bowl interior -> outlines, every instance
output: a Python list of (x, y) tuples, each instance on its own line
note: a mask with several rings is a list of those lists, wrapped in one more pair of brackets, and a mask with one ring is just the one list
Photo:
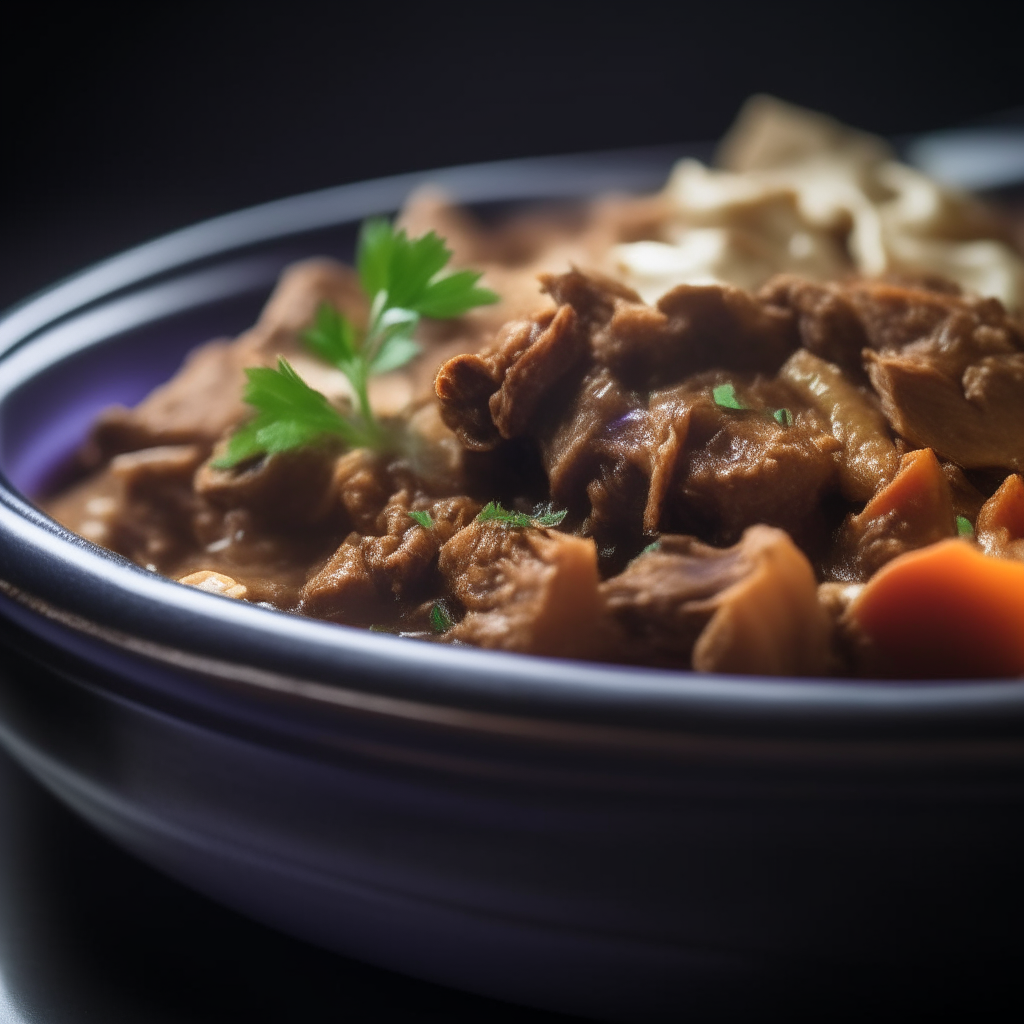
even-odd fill
[(11, 562), (0, 574), (28, 581), (39, 596), (47, 588), (91, 617), (164, 643), (235, 661), (241, 650), (252, 664), (284, 666), (309, 678), (337, 680), (340, 664), (370, 685), (437, 699), (526, 708), (533, 714), (546, 705), (561, 715), (582, 713), (614, 721), (626, 714), (667, 727), (673, 720), (743, 716), (747, 728), (771, 728), (776, 716), (797, 717), (809, 729), (817, 719), (933, 718), (947, 722), (967, 712), (989, 720), (995, 714), (1024, 715), (1024, 683), (874, 684), (854, 681), (756, 680), (556, 661), (518, 655), (434, 647), (273, 613), (189, 590), (152, 576), (66, 533), (25, 504), (68, 480), (69, 465), (98, 411), (113, 403), (131, 405), (172, 375), (190, 349), (213, 338), (236, 335), (254, 322), (280, 271), (293, 260), (319, 254), (351, 259), (357, 225), (364, 216), (397, 208), (412, 187), (437, 179), (486, 218), (504, 217), (525, 202), (563, 201), (607, 191), (656, 188), (679, 152), (668, 152), (521, 162), (350, 186), (236, 214), (157, 241), (73, 278), (8, 314), (0, 323), (0, 475), (0, 546), (6, 541)]

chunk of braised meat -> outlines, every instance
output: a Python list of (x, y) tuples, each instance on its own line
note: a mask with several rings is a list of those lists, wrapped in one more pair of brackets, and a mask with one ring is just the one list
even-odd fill
[(234, 341), (213, 341), (194, 350), (171, 380), (155, 389), (133, 409), (113, 405), (98, 417), (82, 458), (87, 466), (100, 465), (115, 453), (160, 445), (194, 443), (210, 448), (229, 429), (248, 415), (249, 410), (242, 400), (245, 366), (274, 365), (278, 354), (303, 357), (298, 334), (313, 322), (317, 306), (323, 301), (334, 303), (358, 322), (366, 318), (366, 303), (353, 270), (337, 262), (323, 259), (304, 261), (286, 270), (254, 327)]
[(878, 282), (855, 282), (845, 289), (863, 324), (870, 348), (864, 354), (867, 371), (891, 428), (916, 446), (932, 448), (938, 455), (968, 469), (990, 467), (1017, 470), (1024, 468), (1024, 434), (1019, 430), (1020, 409), (1024, 400), (1024, 335), (1020, 326), (995, 299), (982, 299)]
[(439, 567), (454, 602), (466, 613), (446, 638), (483, 647), (553, 656), (601, 659), (614, 640), (598, 592), (597, 552), (593, 541), (552, 531), (532, 529), (512, 529), (495, 522), (475, 522), (454, 535), (441, 549)]
[[(249, 589), (249, 597), (291, 609), (302, 603), (309, 567), (322, 564), (350, 531), (373, 536), (390, 532), (384, 513), (397, 502), (393, 496), (403, 487), (418, 494), (418, 479), (403, 458), (357, 449), (338, 455), (334, 447), (324, 444), (277, 454), (229, 469), (218, 469), (209, 462), (197, 472), (194, 486), (201, 503), (194, 517), (196, 537), (203, 547), (182, 570), (194, 568), (217, 568), (241, 580)], [(276, 580), (278, 585), (267, 590), (261, 581)], [(402, 523), (412, 523), (403, 513)]]
[(158, 569), (166, 567), (194, 542), (190, 525), (190, 514), (197, 504), (190, 485), (200, 451), (196, 446), (162, 446), (118, 455), (110, 463), (109, 472), (119, 486), (118, 508), (109, 523), (108, 546), (142, 565), (155, 564)]
[(655, 451), (645, 522), (647, 532), (665, 531), (694, 533), (719, 545), (735, 544), (747, 527), (760, 523), (785, 529), (809, 548), (823, 541), (827, 525), (821, 518), (822, 501), (835, 488), (839, 469), (835, 457), (841, 446), (812, 411), (796, 409), (788, 426), (776, 421), (771, 414), (774, 386), (762, 381), (740, 391), (745, 403), (754, 406), (744, 411), (721, 407), (712, 396), (713, 377), (695, 379), (680, 387), (651, 395), (651, 434), (664, 440)]
[(117, 552), (139, 564), (167, 573), (195, 543), (191, 523), (198, 504), (192, 490), (192, 478), (205, 453), (197, 444), (153, 447), (116, 456), (100, 474), (51, 503), (48, 511), (61, 523), (90, 540)]
[(539, 278), (543, 292), (549, 294), (558, 307), (572, 307), (585, 329), (592, 330), (608, 324), (622, 304), (645, 305), (636, 291), (618, 280), (593, 271), (585, 272), (573, 267), (569, 272), (558, 274), (542, 274)]
[[(300, 609), (305, 614), (352, 624), (369, 624), (392, 621), (401, 613), (401, 605), (421, 597), (427, 585), (441, 545), (469, 523), (480, 510), (480, 504), (464, 496), (435, 500), (422, 496), (414, 498), (404, 490), (392, 498), (376, 519), (377, 535), (365, 536), (352, 534), (307, 582), (302, 590)], [(434, 524), (429, 530), (410, 518), (409, 511), (429, 511)]]
[(994, 556), (1024, 560), (1024, 481), (1020, 475), (1014, 474), (1009, 476), (980, 510), (976, 524), (976, 535), (978, 542), (986, 553)]
[(545, 311), (530, 320), (514, 321), (503, 329), (493, 346), (477, 355), (458, 356), (441, 367), (435, 385), (445, 421), (468, 447), (484, 450), (525, 431), (539, 432), (550, 417), (541, 402), (554, 386), (583, 361), (605, 368), (628, 389), (649, 389), (678, 381), (687, 375), (720, 365), (741, 372), (775, 372), (797, 343), (792, 313), (763, 303), (741, 289), (725, 286), (681, 286), (664, 295), (655, 308), (645, 305), (631, 289), (603, 277), (574, 270), (566, 274), (541, 276), (544, 287), (559, 304), (557, 314)]
[(765, 304), (743, 289), (722, 285), (680, 285), (663, 295), (653, 307), (619, 297), (608, 321), (595, 326), (590, 342), (595, 360), (609, 367), (628, 386), (645, 389), (662, 387), (713, 367), (727, 367), (740, 373), (775, 372), (798, 343), (793, 316), (789, 311)]
[(788, 276), (768, 283), (760, 294), (764, 300), (794, 309), (803, 346), (855, 375), (863, 364), (891, 429), (918, 447), (930, 447), (940, 456), (968, 469), (994, 467), (1019, 471), (1024, 469), (1024, 434), (1019, 430), (1020, 410), (1024, 401), (1024, 330), (997, 300), (959, 294), (958, 289), (924, 284), (866, 280), (814, 285)]
[(394, 492), (393, 483), (384, 459), (376, 453), (364, 448), (348, 451), (335, 462), (331, 484), (331, 490), (337, 502), (344, 510), (352, 530), (361, 533), (374, 533), (377, 520)]
[(561, 508), (576, 501), (592, 477), (598, 463), (623, 459), (644, 461), (645, 438), (643, 424), (647, 416), (636, 393), (624, 389), (607, 368), (597, 366), (586, 375), (570, 398), (554, 429), (538, 440), (547, 474), (552, 500)]
[[(892, 354), (883, 353), (870, 357), (868, 371), (892, 428), (914, 444), (933, 448), (938, 454), (968, 469), (991, 467), (1020, 471), (1024, 469), (1024, 432), (1020, 430), (1021, 410), (1024, 406), (1024, 351), (980, 357), (961, 368), (941, 352), (948, 338), (942, 336)], [(961, 325), (949, 324), (947, 334), (961, 329)]]
[(572, 307), (565, 305), (554, 311), (543, 311), (530, 319), (513, 321), (503, 328), (492, 347), (479, 354), (462, 354), (443, 364), (435, 382), (435, 390), (440, 400), (443, 420), (470, 450), (490, 450), (503, 438), (509, 439), (520, 435), (533, 425), (540, 404), (552, 387), (582, 360), (587, 350), (587, 336), (578, 327), (578, 317)]
[(403, 490), (435, 497), (461, 493), (465, 483), (462, 463), (465, 453), (440, 421), (435, 406), (428, 406), (411, 412), (398, 452), (378, 452), (363, 448), (351, 450), (341, 455), (334, 464), (330, 488), (331, 517), (337, 516), (347, 524), (346, 529), (363, 534), (375, 534), (378, 518), (395, 493)]
[(138, 405), (131, 409), (118, 405), (107, 408), (96, 418), (90, 438), (80, 456), (82, 463), (90, 468), (103, 464), (114, 454), (156, 446), (197, 443), (209, 449), (221, 434), (245, 416), (245, 407), (241, 399), (242, 378), (236, 350), (230, 341), (218, 340), (202, 345), (189, 354), (180, 370), (171, 380), (155, 389)]
[(636, 394), (623, 388), (606, 367), (593, 368), (564, 407), (562, 415), (552, 431), (539, 439), (541, 458), (546, 470), (551, 499), (556, 507), (569, 509), (584, 525), (584, 531), (596, 537), (600, 546), (617, 545), (624, 551), (635, 550), (643, 535), (643, 514), (646, 503), (651, 463), (649, 417)]
[(332, 480), (338, 455), (337, 449), (327, 446), (310, 446), (267, 456), (230, 468), (220, 468), (215, 465), (216, 459), (207, 460), (195, 473), (194, 491), (211, 509), (225, 512), (245, 508), (256, 522), (280, 529), (311, 527), (324, 521), (332, 510)]
[(864, 583), (824, 582), (818, 586), (818, 601), (828, 623), (831, 637), (831, 652), (829, 670), (830, 675), (849, 675), (860, 659), (861, 638), (851, 623), (847, 614), (850, 607), (864, 589)]
[[(726, 365), (734, 372), (762, 368), (775, 372), (797, 342), (791, 313), (767, 306), (738, 288), (675, 288), (655, 307), (647, 307), (627, 288), (598, 276), (576, 271), (542, 278), (546, 289), (560, 305), (557, 311), (507, 325), (490, 350), (450, 360), (440, 371), (435, 385), (445, 421), (468, 448), (490, 450), (502, 440), (526, 433), (539, 444), (554, 502), (568, 509), (604, 547), (619, 532), (618, 544), (627, 550), (641, 535), (659, 529), (660, 510), (689, 431), (686, 409), (673, 399), (668, 405), (648, 389), (660, 381), (681, 379), (709, 366)], [(826, 490), (836, 469), (830, 453), (839, 447), (830, 437), (811, 443), (810, 414), (785, 438), (778, 423), (750, 427), (749, 448), (765, 456), (760, 486), (752, 481), (744, 508), (734, 508), (734, 494), (725, 501), (736, 512), (714, 539), (735, 541), (744, 527), (760, 520), (785, 525), (803, 522), (806, 504)], [(753, 509), (754, 492), (768, 479), (793, 477), (803, 471), (808, 481), (796, 495), (786, 486), (776, 500), (761, 492)], [(723, 450), (713, 472), (745, 453)], [(742, 487), (738, 468), (729, 468), (731, 488)], [(784, 389), (786, 406), (795, 396)], [(768, 451), (763, 434), (774, 437)], [(741, 446), (742, 427), (733, 439)], [(698, 433), (700, 446), (709, 440)]]
[(579, 318), (571, 306), (561, 306), (546, 325), (537, 323), (521, 353), (505, 367), (500, 389), (491, 396), (488, 403), (492, 421), (502, 437), (508, 439), (522, 435), (540, 420), (540, 406), (555, 385), (580, 364), (587, 351), (587, 337), (579, 328)]
[(1007, 313), (997, 299), (963, 295), (954, 287), (926, 287), (919, 283), (899, 283), (891, 281), (870, 279), (856, 279), (844, 285), (844, 289), (864, 328), (868, 347), (877, 351), (898, 350), (914, 342), (935, 334), (952, 317), (965, 317), (978, 326), (990, 326), (999, 331), (1007, 326)]
[(764, 300), (794, 309), (803, 346), (855, 375), (863, 363), (891, 428), (916, 446), (932, 448), (940, 456), (967, 468), (1024, 469), (1024, 436), (1019, 429), (1019, 410), (1024, 400), (1024, 335), (1020, 324), (995, 299), (961, 295), (957, 289), (930, 284), (863, 280), (817, 285), (787, 276), (768, 283), (760, 294)]
[[(442, 365), (435, 379), (435, 390), (440, 401), (443, 420), (463, 445), (471, 451), (490, 451), (500, 443), (501, 436), (491, 416), (489, 405), (490, 399), (501, 384), (488, 356), (469, 353), (457, 355)], [(519, 335), (528, 338), (534, 325), (527, 321), (517, 322)], [(508, 335), (510, 325), (506, 325), (499, 338)]]
[(811, 565), (783, 531), (756, 525), (747, 530), (738, 544), (725, 550), (705, 546), (691, 537), (663, 536), (657, 549), (641, 555), (622, 573), (601, 584), (601, 593), (622, 637), (617, 657), (624, 662), (719, 672), (812, 675), (826, 671), (829, 655), (829, 623), (818, 602), (816, 583)]
[(768, 306), (789, 310), (794, 314), (800, 344), (809, 352), (840, 367), (856, 379), (863, 378), (861, 351), (869, 345), (867, 333), (856, 308), (846, 293), (846, 287), (840, 283), (825, 283), (809, 280), (793, 275), (779, 275), (765, 284), (758, 293), (758, 298)]
[(891, 482), (880, 490), (859, 514), (848, 516), (838, 535), (830, 575), (837, 580), (863, 582), (890, 560), (904, 553), (956, 535), (955, 517), (949, 484), (935, 455), (929, 448), (908, 453), (901, 461), (900, 470)]
[(817, 282), (786, 274), (773, 278), (761, 288), (757, 295), (766, 304), (793, 311), (801, 345), (812, 353), (841, 367), (856, 379), (862, 375), (862, 350), (897, 350), (932, 333), (939, 328), (953, 311), (979, 310), (984, 318), (991, 315), (990, 301), (962, 297), (955, 286), (926, 286), (920, 282), (903, 282), (857, 279), (847, 281)]
[(210, 459), (196, 471), (193, 487), (198, 503), (193, 515), (194, 538), (201, 547), (177, 568), (179, 572), (203, 569), (222, 571), (246, 585), (249, 600), (268, 602), (283, 608), (293, 608), (305, 577), (304, 567), (325, 557), (347, 528), (344, 517), (339, 514), (333, 484), (337, 451), (325, 446), (305, 448), (267, 456), (236, 467), (220, 469)]
[(568, 306), (575, 311), (584, 330), (589, 334), (589, 347), (594, 361), (609, 368), (628, 387), (647, 389), (680, 380), (684, 376), (716, 366), (727, 366), (740, 372), (775, 371), (797, 343), (793, 317), (790, 311), (765, 304), (743, 289), (722, 285), (680, 285), (662, 296), (654, 306), (647, 306), (633, 290), (596, 274), (574, 270), (566, 274), (541, 276), (543, 287), (562, 308)]

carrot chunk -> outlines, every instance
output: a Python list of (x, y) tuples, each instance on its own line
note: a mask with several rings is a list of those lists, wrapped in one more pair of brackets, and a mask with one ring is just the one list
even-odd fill
[(851, 605), (846, 615), (868, 644), (873, 665), (881, 675), (909, 678), (962, 678), (1024, 675), (1024, 563), (986, 556), (966, 540), (946, 540), (896, 558), (876, 573)]
[(903, 456), (897, 475), (869, 501), (860, 515), (855, 518), (857, 522), (880, 518), (894, 512), (911, 521), (919, 520), (929, 528), (934, 528), (933, 520), (938, 516), (942, 526), (947, 527), (953, 522), (952, 506), (948, 485), (934, 452), (927, 448), (909, 452)]
[(836, 570), (838, 578), (848, 580), (866, 580), (890, 560), (911, 550), (921, 548), (956, 535), (955, 519), (950, 486), (932, 449), (921, 449), (904, 454), (896, 477), (879, 489), (860, 514), (848, 516), (838, 534), (836, 548)]
[(1004, 557), (1024, 559), (1024, 482), (1020, 475), (1012, 474), (1007, 477), (1002, 485), (983, 506), (978, 516), (976, 529), (978, 541), (987, 553)]

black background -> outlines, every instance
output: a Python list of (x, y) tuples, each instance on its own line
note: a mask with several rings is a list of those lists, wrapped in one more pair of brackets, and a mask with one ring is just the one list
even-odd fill
[[(147, 5), (145, 12), (37, 9), (33, 17), (5, 23), (0, 47), (0, 308), (97, 259), (195, 220), (296, 192), (387, 174), (472, 161), (714, 138), (722, 134), (746, 95), (761, 90), (831, 113), (862, 128), (893, 135), (975, 123), (1024, 105), (1024, 19), (991, 6), (906, 8), (857, 5), (676, 4), (670, 9), (634, 2), (619, 6), (353, 7), (310, 8), (291, 3), (231, 12)], [(242, 954), (219, 961), (217, 949), (242, 950), (258, 972), (286, 966), (280, 989), (262, 987), (244, 1009), (252, 1020), (258, 1000), (277, 1017), (295, 984), (328, 1007), (363, 997), (385, 989), (395, 995), (364, 1019), (470, 1019), (484, 1008), (471, 1000), (450, 1002), (432, 989), (355, 967), (244, 924), (136, 865), (53, 809), (31, 862), (62, 864), (45, 888), (61, 896), (61, 918), (37, 954), (51, 956), (58, 934), (89, 948), (120, 991), (132, 976), (144, 992), (177, 992), (189, 1019), (233, 1018), (215, 999), (247, 987)], [(120, 942), (144, 920), (160, 937), (148, 943)], [(206, 986), (206, 957), (229, 974), (230, 985)], [(89, 922), (116, 916), (98, 933)], [(73, 860), (58, 858), (57, 849), (79, 851)], [(115, 903), (127, 884), (135, 899)], [(132, 949), (141, 959), (121, 970)], [(210, 942), (186, 946), (200, 932)]]
[(380, 3), (312, 8), (293, 3), (214, 12), (180, 5), (131, 12), (80, 6), (72, 14), (43, 8), (5, 25), (0, 63), (2, 118), (0, 213), (0, 309), (95, 259), (197, 219), (291, 193), (383, 174), (495, 158), (715, 138), (727, 127), (744, 97), (760, 89), (828, 112), (859, 126), (891, 135), (966, 123), (1024, 104), (1023, 17), (1011, 7), (733, 4), (675, 4), (666, 8), (631, 1), (616, 8), (592, 5), (440, 6), (396, 7)]

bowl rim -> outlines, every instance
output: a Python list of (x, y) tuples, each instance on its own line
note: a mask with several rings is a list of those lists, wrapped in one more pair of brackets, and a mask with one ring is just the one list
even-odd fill
[[(327, 687), (367, 704), (405, 701), (423, 709), (455, 709), (531, 719), (574, 720), (659, 730), (707, 728), (727, 732), (854, 729), (874, 735), (931, 732), (1017, 731), (1024, 722), (1024, 680), (879, 681), (731, 676), (602, 664), (420, 643), (277, 612), (198, 591), (157, 576), (69, 532), (36, 508), (0, 471), (0, 591), (30, 615), (179, 668), (245, 683), (274, 678), (295, 701), (323, 700), (308, 687)], [(0, 405), (38, 371), (140, 323), (267, 284), (268, 264), (252, 250), (396, 210), (412, 188), (431, 183), (464, 203), (581, 199), (608, 191), (639, 191), (658, 186), (675, 158), (707, 154), (709, 147), (701, 144), (493, 162), (380, 178), (289, 197), (207, 220), (140, 245), (73, 275), (8, 310), (0, 320)]]

